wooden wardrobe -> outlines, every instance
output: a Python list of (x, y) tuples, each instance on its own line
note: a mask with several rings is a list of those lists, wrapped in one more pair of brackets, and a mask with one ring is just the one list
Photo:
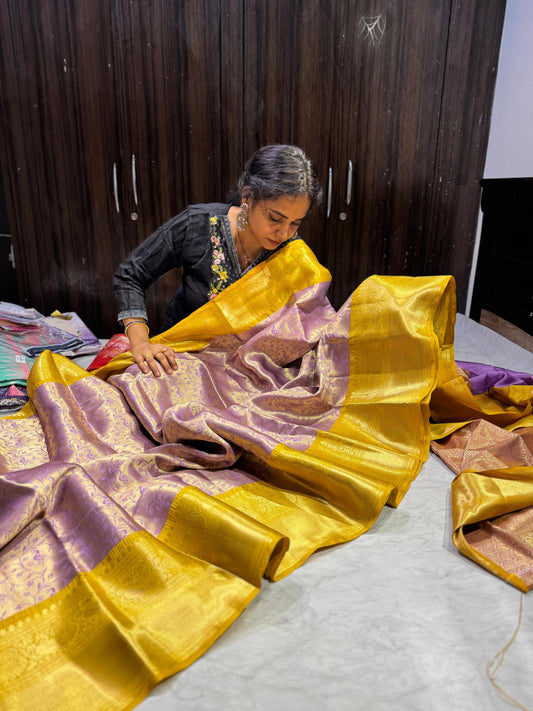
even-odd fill
[[(109, 336), (118, 329), (110, 281), (119, 261), (158, 226), (192, 202), (223, 200), (251, 152), (269, 141), (301, 144), (316, 164), (325, 188), (325, 201), (300, 232), (333, 274), (330, 298), (338, 307), (362, 279), (373, 273), (413, 275), (451, 273), (456, 277), (459, 309), (466, 303), (494, 84), (506, 0), (208, 0), (4, 0), (0, 6), (1, 115), (0, 158), (14, 248), (20, 303), (43, 311), (75, 310), (99, 336)], [(172, 273), (150, 289), (148, 302), (153, 330), (157, 330), (166, 303), (180, 276)]]

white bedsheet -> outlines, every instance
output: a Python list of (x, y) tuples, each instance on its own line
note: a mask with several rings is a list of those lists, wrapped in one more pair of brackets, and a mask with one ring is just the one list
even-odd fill
[[(520, 598), (523, 602), (522, 622), (516, 639), (507, 652), (495, 681), (524, 706), (533, 708), (533, 592), (526, 596), (456, 552), (451, 540), (450, 485), (454, 474), (432, 453), (397, 510), (386, 507), (370, 531), (350, 543), (320, 552), (287, 578), (277, 583), (263, 582), (262, 590), (231, 628), (192, 666), (158, 686), (138, 708), (144, 711), (225, 711), (233, 708), (242, 711), (500, 711), (514, 707), (499, 696), (486, 673), (487, 662), (509, 641), (518, 623)], [(457, 359), (486, 363), (533, 373), (533, 354), (460, 314), (457, 319), (455, 354)]]

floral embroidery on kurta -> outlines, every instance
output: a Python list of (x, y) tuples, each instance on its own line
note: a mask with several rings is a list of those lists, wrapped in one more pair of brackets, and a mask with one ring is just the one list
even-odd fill
[(227, 239), (223, 227), (222, 218), (213, 216), (209, 218), (210, 226), (210, 236), (212, 255), (212, 261), (211, 266), (212, 274), (209, 287), (208, 298), (212, 299), (222, 291), (238, 277), (232, 264), (227, 243)]

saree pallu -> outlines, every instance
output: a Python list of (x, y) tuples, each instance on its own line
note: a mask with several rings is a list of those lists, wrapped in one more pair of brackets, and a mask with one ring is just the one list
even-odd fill
[(453, 277), (374, 277), (363, 283), (337, 313), (326, 298), (330, 277), (302, 241), (294, 241), (179, 324), (152, 340), (171, 346), (178, 354), (178, 371), (158, 378), (142, 374), (126, 353), (92, 375), (60, 356), (44, 353), (32, 369), (27, 386), (31, 401), (19, 414), (0, 420), (1, 573), (0, 578), (0, 709), (25, 709), (39, 699), (39, 709), (119, 710), (133, 708), (160, 681), (190, 664), (215, 641), (258, 593), (263, 576), (275, 581), (290, 573), (319, 548), (351, 540), (368, 530), (386, 504), (397, 507), (430, 452), (429, 401), (434, 388), (445, 382), (453, 363), (454, 287)]

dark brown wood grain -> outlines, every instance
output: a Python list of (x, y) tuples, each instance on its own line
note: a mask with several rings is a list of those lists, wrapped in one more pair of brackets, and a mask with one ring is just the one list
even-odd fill
[[(400, 3), (376, 0), (347, 5), (338, 46), (338, 62), (342, 69), (337, 76), (339, 104), (349, 106), (349, 111), (336, 113), (334, 133), (337, 142), (332, 152), (339, 188), (336, 192), (328, 243), (332, 246), (327, 256), (334, 276), (333, 301), (339, 305), (362, 280), (374, 273), (408, 275), (424, 274), (424, 265), (420, 245), (425, 239), (425, 223), (430, 180), (432, 176), (438, 132), (438, 112), (435, 107), (443, 82), (447, 37), (446, 32), (450, 3)], [(345, 192), (347, 163), (350, 158), (354, 165), (354, 186), (352, 203), (347, 206)], [(340, 219), (343, 212), (347, 214), (347, 220)]]
[[(340, 4), (333, 0), (314, 1), (296, 0), (290, 3), (285, 0), (256, 0), (244, 3), (244, 132), (246, 151), (248, 156), (260, 146), (269, 143), (293, 143), (301, 146), (312, 160), (323, 182), (327, 177), (333, 134), (333, 118), (336, 108), (335, 83), (334, 79), (336, 70), (335, 57)], [(306, 221), (300, 232), (322, 262), (326, 260), (327, 246), (324, 235), (326, 225), (325, 214), (324, 210)]]
[[(118, 113), (120, 128), (120, 165), (122, 169), (124, 193), (124, 220), (129, 224), (121, 229), (121, 245), (110, 245), (110, 251), (115, 257), (115, 266), (144, 238), (190, 203), (220, 199), (222, 182), (220, 89), (220, 9), (218, 3), (191, 2), (177, 3), (166, 0), (155, 3), (114, 3), (115, 9), (113, 32), (117, 64), (123, 67), (124, 75), (117, 83), (117, 96), (122, 98)], [(146, 297), (152, 326), (156, 331), (165, 307), (179, 281), (176, 274), (170, 274), (151, 287)], [(131, 166), (132, 154), (136, 159), (138, 205), (134, 201), (134, 190)], [(131, 214), (138, 215), (137, 220), (132, 220)]]
[(427, 224), (425, 270), (427, 274), (449, 273), (456, 277), (458, 310), (465, 311), (480, 204), (480, 180), (483, 176), (498, 58), (498, 54), (505, 11), (505, 0), (453, 0), (446, 56), (446, 68), (439, 112), (439, 131)]
[[(220, 3), (162, 1), (154, 3), (103, 2), (92, 0), (77, 4), (58, 0), (4, 2), (0, 10), (0, 36), (2, 40), (2, 157), (20, 285), (20, 301), (47, 313), (54, 309), (76, 310), (99, 335), (109, 335), (118, 329), (111, 287), (112, 276), (121, 259), (157, 227), (191, 202), (220, 199), (225, 175), (221, 154)], [(172, 273), (150, 289), (147, 299), (153, 330), (157, 330), (166, 304), (180, 278)], [(138, 203), (134, 199), (131, 156), (135, 156)], [(113, 168), (116, 167), (119, 209), (117, 213), (113, 189)]]
[[(505, 2), (500, 0), (479, 3), (381, 0), (294, 2), (258, 0), (245, 3), (245, 136), (249, 149), (267, 142), (296, 142), (304, 147), (317, 165), (326, 188), (330, 168), (333, 184), (331, 214), (326, 218), (326, 207), (301, 229), (305, 238), (334, 275), (330, 295), (338, 307), (364, 278), (374, 273), (412, 275), (451, 273), (457, 278), (459, 307), (465, 306), (475, 226), (479, 208), (479, 191), (476, 185), (482, 174), (492, 97)], [(353, 165), (353, 197), (347, 205), (346, 187), (349, 160)]]
[[(334, 0), (157, 0), (153, 2), (120, 0), (7, 0), (0, 4), (0, 157), (16, 259), (20, 302), (48, 313), (54, 309), (75, 310), (101, 336), (117, 331), (110, 279), (120, 260), (157, 227), (191, 202), (223, 199), (250, 154), (266, 142), (289, 142), (301, 145), (314, 161), (326, 189), (330, 167), (333, 179), (331, 212), (328, 218), (325, 204), (303, 225), (301, 233), (334, 276), (330, 296), (338, 307), (361, 280), (373, 273), (419, 275), (451, 272), (457, 279), (459, 308), (465, 304), (479, 204), (479, 182), (483, 169), (505, 0), (415, 0), (355, 0), (343, 4)], [(147, 301), (154, 331), (180, 275), (171, 274), (151, 288)], [(346, 202), (348, 160), (354, 165), (351, 204)], [(131, 163), (135, 155), (138, 200), (135, 204)], [(118, 213), (113, 192), (113, 167), (117, 167)]]
[(243, 0), (224, 0), (221, 4), (220, 29), (221, 45), (220, 65), (221, 99), (219, 110), (221, 123), (221, 158), (223, 193), (215, 199), (225, 199), (232, 189), (241, 172), (248, 157), (244, 139), (244, 121), (245, 111), (244, 96), (245, 78), (243, 57), (244, 47), (244, 21)]
[[(79, 233), (77, 224), (90, 225), (92, 219), (83, 169), (72, 171), (72, 163), (84, 151), (77, 126), (78, 114), (70, 115), (70, 108), (76, 104), (76, 87), (69, 79), (71, 53), (69, 43), (68, 10), (59, 3), (52, 7), (38, 7), (36, 3), (22, 2), (2, 5), (0, 9), (2, 60), (0, 64), (2, 91), (2, 160), (11, 228), (13, 235), (21, 301), (43, 309), (45, 293), (52, 292), (57, 295), (56, 303), (72, 289), (71, 309), (78, 307), (81, 293), (92, 288), (90, 245), (82, 237), (76, 247), (76, 259), (71, 258), (73, 243)], [(73, 130), (67, 129), (65, 124), (72, 119)]]

